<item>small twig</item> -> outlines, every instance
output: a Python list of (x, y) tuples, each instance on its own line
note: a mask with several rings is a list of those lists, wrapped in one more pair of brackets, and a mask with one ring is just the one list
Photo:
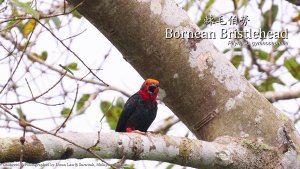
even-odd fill
[[(63, 140), (75, 146), (88, 152), (101, 161), (109, 166), (110, 166), (115, 169), (115, 167), (107, 162), (98, 155), (93, 152), (87, 148), (84, 147), (70, 140), (58, 135), (52, 133), (45, 130), (34, 125), (33, 125), (25, 120), (21, 121), (27, 126), (29, 126), (36, 129), (41, 131), (47, 134), (54, 136)], [(18, 117), (8, 110), (5, 106), (0, 104), (0, 108), (4, 110), (7, 113), (13, 117), (18, 120), (21, 120)]]
[[(64, 15), (67, 15), (73, 12), (80, 6), (84, 3), (85, 0), (84, 0), (81, 2), (72, 9), (70, 11), (62, 13), (50, 15), (42, 15), (38, 18), (41, 19), (45, 19), (49, 18), (56, 17)], [(8, 22), (16, 20), (23, 20), (32, 19), (36, 19), (36, 18), (29, 16), (23, 16), (19, 17), (16, 17), (8, 19), (5, 20), (0, 22), (0, 24), (7, 22)]]
[(100, 118), (100, 123), (102, 123), (102, 121), (106, 115), (112, 107), (115, 100), (115, 99), (114, 97), (113, 101), (112, 101), (110, 106), (106, 112), (103, 112), (103, 115), (101, 119)]
[(30, 86), (26, 78), (25, 79), (25, 80), (30, 91), (32, 98), (34, 98), (34, 96)]
[(99, 69), (101, 69), (107, 59), (111, 52), (112, 48), (112, 46), (111, 46), (104, 56), (104, 59), (101, 64), (100, 63)]
[(64, 41), (78, 36), (85, 32), (87, 29), (84, 29), (84, 30), (74, 35), (67, 38), (60, 40), (63, 41)]
[[(43, 61), (38, 58), (32, 54), (27, 54), (28, 58), (34, 62), (36, 62), (42, 65), (43, 65), (51, 70), (52, 70), (59, 73), (60, 74), (64, 74), (64, 71), (62, 69), (58, 69), (54, 67), (51, 65), (47, 64)], [(79, 78), (71, 74), (66, 74), (66, 76), (72, 79), (80, 81), (87, 83), (95, 84), (96, 85), (103, 86), (103, 84), (95, 81), (82, 79), (83, 78)]]
[(64, 42), (57, 37), (51, 30), (38, 20), (36, 18), (35, 20), (43, 27), (57, 40), (70, 52), (85, 66), (94, 77), (95, 77), (105, 85), (108, 86), (110, 86), (106, 83), (95, 74), (78, 55), (65, 44), (64, 43)]
[(61, 125), (55, 132), (54, 134), (56, 135), (61, 128), (65, 126), (66, 123), (70, 117), (75, 106), (78, 94), (79, 86), (79, 84), (77, 84), (77, 87), (74, 101), (71, 109), (67, 117)]
[(101, 119), (100, 120), (100, 130), (98, 131), (99, 137), (98, 135), (98, 139), (94, 146), (93, 146), (90, 148), (95, 147), (99, 142), (100, 144), (100, 135), (102, 128), (102, 121), (110, 109), (112, 108), (115, 98), (114, 98), (110, 106), (106, 112), (103, 112), (103, 115)]
[(16, 66), (9, 78), (2, 89), (1, 88), (0, 94), (2, 93), (7, 86), (8, 84), (12, 79), (12, 78), (14, 75), (17, 69), (18, 68), (23, 57), (30, 42), (30, 40), (33, 34), (36, 27), (36, 23), (34, 23), (34, 26), (31, 33), (30, 34), (27, 42), (26, 43), (25, 48), (23, 50), (19, 60), (18, 61)]
[(96, 98), (101, 91), (100, 89), (96, 90), (95, 92), (91, 93), (89, 99), (86, 101), (85, 102), (84, 106), (78, 110), (77, 109), (76, 114), (80, 115), (81, 114), (85, 111), (86, 111), (87, 108), (91, 105), (93, 100), (96, 99)]
[[(60, 74), (61, 74), (65, 73), (60, 69), (58, 69), (44, 62), (35, 56), (31, 54), (27, 54), (28, 58), (33, 61), (38, 63)], [(72, 79), (87, 83), (101, 86), (105, 86), (103, 84), (93, 80), (88, 80), (84, 79), (84, 77), (88, 76), (86, 75), (82, 78), (77, 77), (71, 74), (66, 74), (66, 77), (68, 77)], [(132, 95), (125, 91), (111, 85), (109, 85), (102, 90), (104, 91), (111, 90), (119, 92), (125, 96), (129, 97)]]
[(64, 0), (63, 5), (63, 13), (66, 13), (66, 0)]
[(18, 45), (16, 44), (18, 43), (13, 40), (11, 40), (11, 42), (14, 46), (12, 51), (11, 49), (11, 51), (6, 48), (2, 43), (0, 43), (1, 45), (4, 49), (5, 50), (7, 51), (7, 55), (4, 57), (0, 59), (0, 62), (9, 57), (12, 55), (13, 55), (13, 53), (17, 48)]
[(63, 102), (61, 103), (54, 103), (52, 104), (40, 102), (36, 100), (35, 101), (35, 102), (46, 106), (57, 106), (65, 104)]
[(93, 148), (97, 146), (97, 144), (101, 143), (100, 142), (100, 138), (102, 138), (100, 136), (101, 130), (97, 132), (98, 136), (97, 142), (92, 146), (89, 148), (88, 149), (92, 150)]
[[(251, 45), (249, 44), (251, 43), (246, 43), (247, 45), (246, 44), (246, 49), (249, 51), (251, 59), (253, 64), (257, 66), (259, 72), (264, 72), (264, 71), (259, 63), (258, 63)], [(238, 12), (238, 8), (237, 4), (235, 0), (233, 0), (234, 10), (234, 14), (238, 17), (239, 17)], [(244, 29), (244, 27), (239, 24), (238, 25), (239, 31), (243, 31)], [(243, 35), (242, 41), (244, 42), (248, 42), (244, 37)]]
[(58, 84), (60, 83), (63, 78), (66, 74), (68, 72), (65, 72), (57, 82), (47, 90), (39, 95), (31, 98), (31, 99), (26, 100), (18, 102), (12, 103), (0, 103), (0, 105), (12, 105), (10, 106), (22, 104), (32, 101), (35, 101), (39, 98), (47, 93), (51, 90)]
[[(10, 128), (9, 129), (19, 130), (23, 131), (24, 129), (25, 128), (20, 128), (12, 126), (4, 125), (0, 125), (0, 128), (6, 129)], [(42, 134), (44, 133), (37, 130), (29, 129), (26, 128), (26, 132), (31, 132), (35, 134)]]

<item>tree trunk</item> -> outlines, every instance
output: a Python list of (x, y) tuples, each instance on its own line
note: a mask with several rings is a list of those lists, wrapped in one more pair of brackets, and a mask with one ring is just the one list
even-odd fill
[[(228, 135), (234, 137), (240, 137), (262, 141), (273, 146), (284, 146), (286, 150), (290, 149), (299, 151), (299, 136), (292, 123), (286, 116), (271, 104), (243, 77), (238, 72), (234, 67), (212, 43), (208, 39), (194, 38), (177, 38), (166, 39), (166, 28), (176, 31), (200, 31), (198, 27), (190, 20), (185, 11), (181, 9), (171, 0), (109, 0), (105, 1), (99, 0), (86, 0), (83, 4), (78, 7), (78, 11), (86, 18), (110, 40), (121, 52), (126, 60), (145, 78), (152, 77), (158, 79), (166, 95), (163, 100), (166, 105), (179, 117), (196, 136), (200, 139), (211, 141), (220, 136)], [(76, 5), (81, 1), (68, 0), (72, 5)]]

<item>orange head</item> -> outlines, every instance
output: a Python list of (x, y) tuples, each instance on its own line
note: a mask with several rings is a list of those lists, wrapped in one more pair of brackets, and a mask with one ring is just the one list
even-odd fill
[(145, 80), (145, 81), (141, 87), (139, 91), (139, 93), (142, 97), (144, 100), (149, 101), (155, 101), (158, 94), (159, 88), (158, 89), (159, 85), (159, 81), (158, 81), (154, 79), (149, 79)]

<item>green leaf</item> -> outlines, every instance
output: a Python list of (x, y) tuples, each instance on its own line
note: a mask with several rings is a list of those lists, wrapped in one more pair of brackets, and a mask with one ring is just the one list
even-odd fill
[(45, 51), (44, 50), (41, 54), (41, 55), (38, 56), (38, 58), (44, 61), (46, 61), (47, 57), (48, 57), (48, 53)]
[(265, 80), (262, 84), (256, 87), (259, 92), (275, 91), (274, 90), (273, 85), (269, 83), (268, 84)]
[(216, 0), (209, 0), (206, 4), (201, 16), (200, 20), (197, 24), (200, 28), (204, 23), (206, 17), (209, 13), (210, 9), (215, 1)]
[(242, 56), (240, 55), (236, 55), (232, 57), (231, 62), (237, 69), (240, 64), (242, 60)]
[(248, 81), (250, 79), (249, 74), (250, 76), (250, 68), (248, 67), (246, 67), (244, 74), (245, 77)]
[(277, 44), (273, 46), (273, 50), (275, 51), (278, 50), (279, 47), (283, 45), (281, 45), (283, 41), (283, 39), (281, 38), (279, 38), (276, 43), (277, 43)]
[[(76, 108), (77, 111), (83, 108), (86, 102), (86, 100), (87, 102), (90, 97), (90, 94), (83, 94), (82, 96), (77, 103)], [(84, 113), (83, 111), (82, 113)]]
[(263, 60), (269, 60), (270, 58), (268, 53), (264, 51), (257, 49), (254, 50), (255, 57), (260, 59)]
[(263, 14), (263, 20), (261, 25), (262, 29), (262, 31), (268, 32), (271, 28), (276, 18), (278, 11), (278, 6), (273, 4), (271, 8), (272, 9), (270, 9)]
[(275, 83), (283, 85), (285, 84), (277, 77), (272, 76), (267, 79), (269, 83), (275, 84), (273, 83)]
[(297, 63), (296, 58), (292, 58), (288, 59), (284, 61), (284, 65), (291, 74), (292, 76), (298, 80), (300, 80), (300, 66), (298, 62)]
[(78, 70), (77, 63), (73, 62), (67, 65), (67, 67), (71, 70)]
[(248, 2), (248, 0), (234, 0), (235, 4), (236, 4), (237, 8), (241, 8), (241, 7), (246, 5)]
[(135, 169), (134, 166), (134, 164), (129, 164), (131, 165), (125, 165), (124, 164), (123, 169)]
[(0, 0), (0, 6), (4, 1), (5, 0)]
[(170, 164), (165, 168), (168, 169), (172, 169), (174, 166), (174, 164)]
[(22, 30), (22, 33), (25, 38), (27, 38), (30, 33), (32, 33), (36, 24), (36, 21), (34, 19), (30, 19), (24, 26)]
[(62, 112), (61, 110), (61, 115), (66, 118), (67, 116), (68, 118), (69, 113), (70, 115), (71, 109), (69, 108), (63, 108)]
[(60, 64), (58, 65), (63, 68), (65, 70), (73, 75), (75, 74), (67, 67), (69, 66), (64, 66)]
[[(240, 48), (233, 48), (233, 51), (236, 52), (241, 52), (243, 50)], [(228, 48), (223, 51), (224, 54), (232, 50), (232, 48)]]
[(22, 22), (19, 21), (21, 20), (13, 20), (9, 22), (8, 23), (5, 28), (4, 30), (7, 32), (9, 31), (16, 26), (18, 26), (22, 25), (21, 28), (22, 26), (23, 28)]
[(100, 107), (102, 112), (105, 113), (108, 111), (111, 106), (111, 103), (107, 101), (104, 101), (100, 103)]
[[(24, 27), (24, 24), (22, 22), (18, 22), (20, 23), (16, 24), (16, 26), (21, 33), (22, 33)], [(22, 34), (22, 35), (23, 35), (24, 34)]]
[(73, 17), (80, 19), (82, 16), (77, 10), (74, 10), (72, 13)]
[(286, 52), (286, 48), (285, 50), (279, 51), (277, 51), (277, 54), (275, 56), (275, 60), (277, 60)]
[(120, 115), (121, 115), (122, 109), (122, 108), (115, 105), (112, 105), (110, 102), (104, 101), (100, 103), (100, 107), (105, 116), (106, 120), (108, 123), (110, 127), (110, 128), (114, 130), (115, 129)]
[(239, 7), (245, 6), (250, 2), (247, 0), (242, 0), (241, 6)]
[(116, 106), (119, 107), (123, 109), (125, 103), (123, 98), (122, 97), (118, 97), (117, 101), (116, 102)]
[(32, 61), (33, 62), (37, 61), (35, 59), (35, 58), (40, 59), (38, 60), (45, 61), (47, 59), (48, 55), (49, 54), (45, 51), (44, 51), (39, 55), (36, 53), (30, 53), (32, 54), (28, 55), (28, 59)]
[(224, 49), (223, 52), (224, 54), (230, 51), (232, 49), (228, 48), (226, 49)]
[(191, 0), (187, 1), (187, 2), (184, 7), (183, 9), (187, 11), (191, 8), (195, 1), (196, 0)]
[(59, 29), (61, 26), (61, 19), (60, 21), (59, 17), (51, 17), (51, 20), (54, 24), (57, 29)]
[(33, 18), (38, 19), (39, 19), (39, 13), (35, 10), (31, 8), (30, 3), (24, 3), (17, 0), (11, 0), (12, 3), (26, 13), (31, 15)]
[(233, 51), (237, 52), (241, 52), (243, 50), (240, 48), (234, 48)]
[(276, 83), (281, 84), (285, 84), (277, 77), (271, 76), (269, 77), (258, 86), (256, 86), (257, 90), (261, 92), (274, 91), (273, 84)]
[(23, 112), (21, 108), (17, 108), (16, 110), (18, 114), (20, 119), (22, 119), (26, 120), (26, 116)]

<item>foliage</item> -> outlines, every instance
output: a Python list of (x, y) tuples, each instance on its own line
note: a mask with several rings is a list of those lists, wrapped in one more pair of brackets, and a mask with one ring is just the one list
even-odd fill
[(122, 97), (119, 97), (114, 105), (113, 103), (112, 103), (108, 101), (102, 101), (100, 104), (101, 111), (102, 111), (105, 117), (107, 122), (112, 130), (114, 130), (116, 127), (119, 117), (120, 116), (124, 106), (124, 101)]
[[(77, 111), (83, 108), (84, 108), (84, 107), (86, 103), (89, 99), (90, 98), (90, 94), (83, 94), (82, 96), (77, 103), (76, 108)], [(83, 111), (81, 114), (84, 113)]]
[(18, 0), (13, 0), (11, 1), (14, 6), (12, 7), (16, 7), (18, 8), (27, 14), (31, 15), (33, 18), (38, 19), (39, 19), (39, 15), (38, 11), (35, 10), (31, 7), (31, 3), (29, 2), (23, 3), (25, 2), (21, 2)]
[(69, 108), (64, 108), (62, 109), (60, 114), (62, 115), (60, 116), (66, 117), (64, 118), (68, 117), (71, 112), (71, 109)]

